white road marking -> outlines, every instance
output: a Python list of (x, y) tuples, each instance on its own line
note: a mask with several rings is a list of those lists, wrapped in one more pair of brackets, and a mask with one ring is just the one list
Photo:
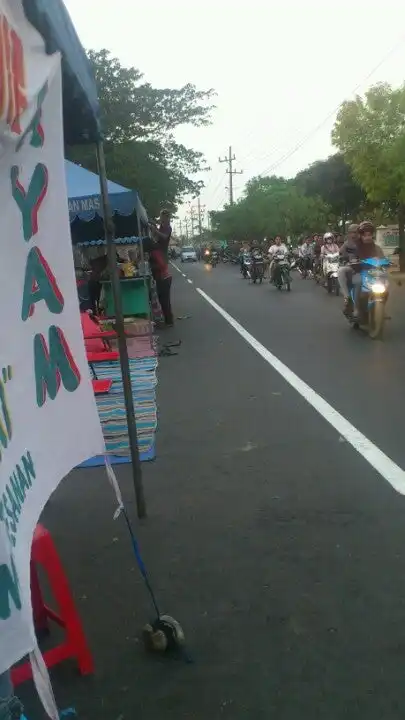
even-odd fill
[(186, 278), (186, 274), (182, 272), (183, 273), (181, 273), (184, 278)]
[(187, 282), (191, 284), (193, 284), (193, 281), (191, 279), (187, 279)]
[(170, 263), (172, 266), (173, 267), (180, 273), (181, 273), (181, 270), (180, 269), (175, 263), (171, 262)]
[(201, 289), (197, 287), (197, 291), (267, 363), (281, 375), (287, 383), (299, 393), (338, 433), (340, 437), (345, 439), (398, 493), (405, 495), (405, 472), (364, 435), (338, 412), (313, 389), (301, 379), (253, 336), (236, 320)]

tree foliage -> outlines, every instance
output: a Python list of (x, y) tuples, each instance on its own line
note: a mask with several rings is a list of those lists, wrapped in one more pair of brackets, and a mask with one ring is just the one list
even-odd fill
[(352, 221), (358, 214), (365, 201), (365, 192), (354, 179), (350, 168), (341, 154), (335, 154), (324, 160), (315, 162), (296, 176), (295, 180), (297, 187), (307, 195), (313, 197), (320, 197), (330, 208), (334, 220), (345, 222), (349, 217)]
[[(148, 83), (143, 82), (142, 72), (134, 68), (125, 68), (106, 49), (98, 52), (89, 51), (88, 55), (96, 77), (100, 104), (102, 125), (105, 136), (105, 149), (108, 177), (126, 187), (138, 189), (150, 215), (156, 215), (162, 205), (175, 206), (185, 194), (197, 194), (203, 185), (202, 181), (195, 181), (191, 176), (204, 169), (203, 155), (176, 142), (172, 131), (181, 126), (189, 124), (199, 127), (208, 125), (211, 118), (213, 90), (199, 91), (190, 83), (179, 89), (163, 88), (154, 88)], [(93, 148), (75, 147), (67, 150), (69, 158), (92, 170), (97, 170)]]
[[(401, 250), (405, 250), (405, 114), (405, 85), (398, 89), (393, 89), (389, 84), (383, 83), (371, 87), (362, 99), (359, 95), (352, 101), (344, 102), (340, 108), (332, 134), (333, 143), (343, 154), (346, 161), (351, 167), (355, 178), (365, 190), (369, 199), (384, 204), (398, 214)], [(405, 260), (404, 251), (402, 253), (403, 263)]]
[(262, 240), (265, 236), (286, 235), (296, 236), (305, 233), (316, 231), (326, 225), (329, 209), (319, 197), (308, 197), (290, 180), (274, 176), (254, 178), (247, 183), (244, 196), (234, 205), (225, 207), (223, 211), (211, 213), (212, 224), (217, 236), (229, 240)]

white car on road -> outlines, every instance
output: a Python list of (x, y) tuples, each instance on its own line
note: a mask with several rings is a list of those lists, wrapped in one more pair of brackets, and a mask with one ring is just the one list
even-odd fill
[(181, 262), (197, 262), (197, 255), (195, 249), (191, 246), (187, 246), (189, 247), (184, 247), (181, 249), (180, 256)]

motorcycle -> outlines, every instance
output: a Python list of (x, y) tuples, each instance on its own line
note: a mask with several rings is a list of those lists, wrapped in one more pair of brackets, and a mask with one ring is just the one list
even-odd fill
[(340, 291), (338, 279), (339, 261), (339, 253), (327, 253), (324, 258), (323, 263), (323, 273), (325, 281), (325, 286), (329, 294), (334, 293), (337, 297)]
[[(349, 316), (347, 320), (357, 329), (365, 329), (371, 339), (377, 339), (382, 337), (385, 319), (385, 307), (389, 294), (389, 279), (387, 271), (387, 267), (392, 263), (386, 258), (369, 258), (361, 261), (360, 269), (361, 285), (358, 306), (359, 313), (358, 317)], [(355, 302), (355, 287), (352, 287), (350, 295), (354, 308)]]
[(312, 258), (308, 255), (299, 258), (295, 265), (300, 273), (302, 278), (305, 279), (312, 275)]
[(291, 290), (290, 264), (287, 257), (284, 253), (282, 253), (275, 256), (274, 260), (275, 264), (274, 273), (274, 283), (277, 289), (281, 291), (285, 287), (287, 291)]
[(242, 260), (241, 271), (243, 278), (244, 279), (250, 279), (251, 277), (252, 263), (252, 259), (250, 253), (244, 253), (243, 256)]
[(320, 284), (322, 282), (323, 276), (322, 265), (321, 261), (319, 257), (315, 257), (313, 261), (312, 275), (314, 280), (315, 280), (316, 284)]
[(261, 285), (264, 277), (264, 262), (263, 255), (258, 252), (254, 252), (252, 256), (251, 273), (251, 278), (254, 285), (258, 279)]
[(213, 268), (217, 265), (218, 261), (218, 254), (216, 251), (212, 251), (206, 250), (204, 254), (204, 259), (206, 264), (211, 266)]
[(299, 264), (299, 259), (295, 253), (291, 251), (288, 255), (288, 259), (290, 267), (290, 271), (295, 270), (296, 270), (300, 271)]

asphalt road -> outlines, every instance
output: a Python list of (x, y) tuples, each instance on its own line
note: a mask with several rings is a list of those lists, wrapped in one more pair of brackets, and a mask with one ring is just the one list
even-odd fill
[(176, 263), (180, 272), (185, 274), (231, 315), (258, 340), (377, 445), (405, 468), (405, 446), (401, 430), (404, 416), (405, 402), (405, 383), (400, 382), (404, 372), (405, 344), (405, 290), (394, 290), (388, 310), (391, 319), (386, 323), (385, 342), (372, 343), (365, 335), (351, 331), (342, 314), (342, 302), (319, 288), (311, 281), (304, 281), (295, 273), (291, 294), (278, 292), (266, 282), (258, 288), (243, 280), (234, 266), (222, 265), (213, 270), (201, 263), (194, 265)]
[[(148, 616), (148, 604), (132, 558), (123, 525), (112, 521), (113, 503), (110, 489), (101, 470), (76, 471), (61, 486), (47, 510), (45, 521), (53, 533), (70, 576), (98, 669), (92, 681), (75, 679), (69, 666), (53, 673), (54, 687), (61, 707), (74, 704), (83, 718), (132, 718), (172, 720), (243, 719), (400, 720), (405, 709), (405, 499), (389, 482), (392, 463), (405, 468), (405, 451), (402, 427), (404, 401), (403, 366), (405, 334), (399, 311), (403, 297), (394, 298), (395, 310), (384, 343), (374, 343), (352, 332), (342, 317), (339, 301), (307, 281), (295, 280), (291, 294), (279, 293), (266, 283), (260, 287), (247, 285), (233, 266), (221, 266), (210, 272), (201, 264), (174, 269), (175, 315), (191, 317), (179, 321), (171, 335), (183, 339), (178, 357), (162, 358), (159, 370), (160, 423), (157, 460), (143, 472), (150, 518), (138, 528), (144, 553), (163, 608), (183, 623), (195, 661), (193, 665), (145, 656), (136, 634)], [(366, 444), (359, 452), (274, 369), (278, 359), (285, 377), (291, 369), (304, 382), (309, 399), (320, 396), (365, 435), (383, 471), (378, 473), (365, 458)], [(199, 287), (272, 354), (270, 363), (198, 291)], [(134, 508), (130, 469), (122, 466), (117, 474), (132, 513)], [(30, 718), (37, 712), (28, 696)]]

